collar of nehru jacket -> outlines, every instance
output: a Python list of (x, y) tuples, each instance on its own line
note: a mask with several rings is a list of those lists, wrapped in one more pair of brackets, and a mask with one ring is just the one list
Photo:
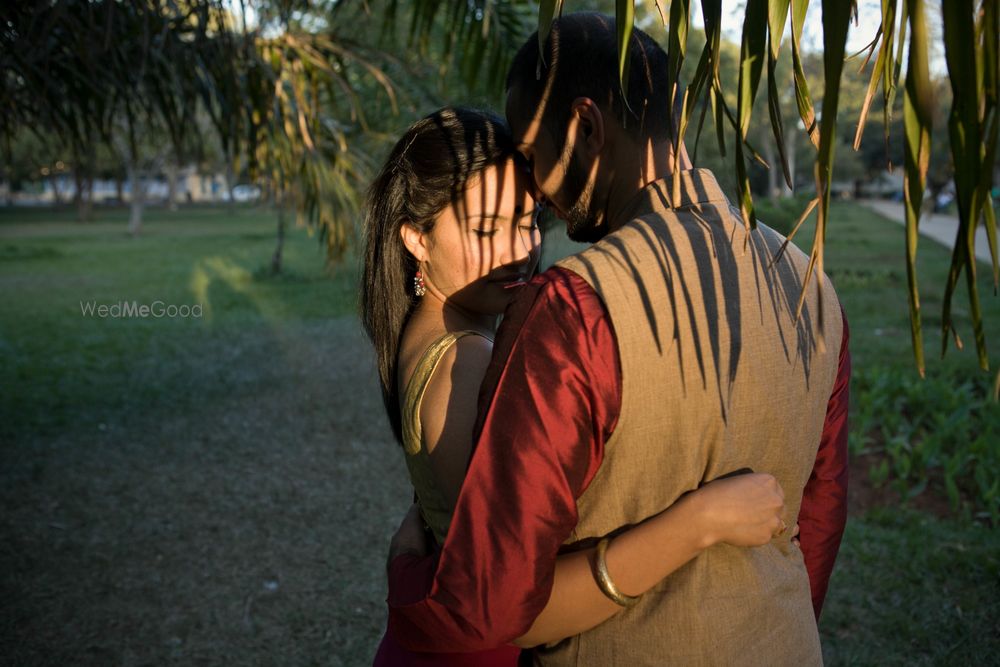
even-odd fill
[(728, 207), (728, 201), (711, 171), (704, 169), (678, 171), (677, 190), (673, 178), (669, 177), (651, 182), (644, 187), (632, 198), (615, 218), (615, 224), (611, 229), (616, 229), (630, 220), (646, 214), (674, 209), (681, 209), (702, 204), (722, 204)]

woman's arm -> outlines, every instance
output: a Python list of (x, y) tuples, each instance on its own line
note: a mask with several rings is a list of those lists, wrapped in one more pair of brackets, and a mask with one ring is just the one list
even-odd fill
[[(614, 538), (606, 551), (606, 565), (616, 586), (624, 595), (640, 595), (712, 545), (723, 542), (739, 546), (756, 546), (765, 544), (785, 525), (781, 517), (784, 510), (783, 493), (775, 478), (766, 474), (748, 474), (715, 481), (683, 497), (668, 509)], [(594, 548), (564, 555), (557, 560), (552, 592), (549, 601), (528, 632), (513, 643), (526, 647), (556, 641), (585, 631), (601, 623), (623, 609), (603, 594), (596, 584), (593, 565)]]
[[(740, 546), (754, 546), (767, 543), (782, 524), (783, 494), (775, 478), (765, 474), (748, 474), (714, 481), (678, 500), (673, 506), (615, 538), (607, 550), (606, 561), (612, 580), (625, 595), (640, 595), (713, 544), (724, 542)], [(423, 433), (436, 481), (452, 505), (456, 502), (469, 461), (480, 385), (491, 356), (492, 343), (478, 336), (468, 336), (461, 339), (444, 355), (428, 383), (421, 408)], [(548, 603), (527, 633), (514, 642), (527, 647), (556, 641), (594, 627), (621, 610), (597, 586), (592, 567), (594, 548), (558, 558), (552, 592)], [(390, 562), (394, 554), (424, 548), (421, 535), (406, 541), (402, 525), (390, 550)]]

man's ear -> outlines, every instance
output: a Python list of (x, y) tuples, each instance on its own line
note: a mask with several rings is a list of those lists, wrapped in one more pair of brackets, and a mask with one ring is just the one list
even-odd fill
[(577, 120), (582, 142), (581, 147), (592, 156), (598, 156), (604, 147), (606, 137), (605, 118), (599, 107), (590, 97), (578, 97), (572, 102), (571, 111)]
[(400, 228), (400, 233), (404, 246), (418, 262), (423, 262), (427, 260), (428, 253), (426, 239), (426, 234), (418, 229), (410, 223), (403, 223)]

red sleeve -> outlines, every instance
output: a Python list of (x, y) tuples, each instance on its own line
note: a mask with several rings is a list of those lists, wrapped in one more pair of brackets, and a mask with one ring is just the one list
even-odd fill
[(844, 315), (842, 344), (840, 350), (838, 372), (832, 393), (829, 399), (823, 431), (814, 468), (804, 490), (799, 517), (800, 543), (809, 577), (815, 616), (819, 617), (847, 519), (848, 455), (848, 411), (851, 364), (848, 323)]
[(481, 390), (479, 436), (442, 551), (429, 557), (399, 556), (389, 570), (389, 629), (397, 643), (417, 651), (473, 651), (500, 646), (524, 634), (549, 600), (557, 552), (577, 523), (576, 498), (583, 493), (602, 461), (604, 445), (617, 421), (621, 400), (620, 364), (614, 333), (602, 302), (585, 281), (568, 270), (552, 269), (530, 281), (512, 304), (499, 331), (492, 362)]

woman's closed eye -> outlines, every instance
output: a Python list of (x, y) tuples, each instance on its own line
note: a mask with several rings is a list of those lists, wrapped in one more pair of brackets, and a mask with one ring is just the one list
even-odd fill
[(539, 225), (538, 223), (542, 212), (544, 208), (540, 203), (536, 203), (531, 212), (527, 214), (527, 221), (519, 227), (528, 231), (535, 231), (539, 230)]

